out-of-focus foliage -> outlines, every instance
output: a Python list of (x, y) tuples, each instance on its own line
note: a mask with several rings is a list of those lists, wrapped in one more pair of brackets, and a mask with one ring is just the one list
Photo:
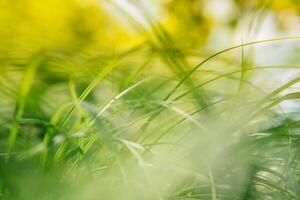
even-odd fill
[(152, 0), (17, 0), (13, 1), (1, 0), (0, 8), (0, 199), (18, 200), (47, 199), (80, 200), (107, 199), (112, 200), (169, 199), (226, 199), (230, 200), (251, 199), (300, 199), (299, 180), (300, 161), (299, 156), (299, 81), (300, 8), (297, 0)]

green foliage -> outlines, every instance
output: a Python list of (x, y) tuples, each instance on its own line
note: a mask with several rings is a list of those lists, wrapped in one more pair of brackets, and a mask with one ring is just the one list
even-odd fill
[[(297, 87), (300, 81), (298, 59), (300, 36), (271, 37), (249, 41), (260, 29), (269, 12), (280, 13), (286, 10), (297, 10), (292, 0), (285, 3), (258, 1), (248, 4), (243, 1), (230, 1), (236, 10), (229, 20), (220, 22), (207, 12), (208, 1), (163, 1), (155, 4), (161, 13), (168, 12), (168, 17), (151, 16), (141, 0), (130, 5), (139, 10), (139, 15), (117, 1), (44, 1), (52, 9), (40, 13), (40, 20), (36, 10), (44, 8), (42, 4), (29, 0), (21, 0), (16, 3), (1, 2), (0, 24), (7, 25), (6, 19), (13, 19), (15, 24), (4, 30), (0, 29), (0, 33), (5, 39), (0, 41), (0, 123), (0, 199), (16, 200), (49, 199), (77, 200), (120, 199), (164, 199), (168, 200), (187, 199), (237, 200), (248, 199), (300, 199), (299, 176), (300, 166), (299, 103), (300, 95)], [(223, 49), (210, 40), (220, 27), (228, 27), (231, 31), (235, 30), (242, 15), (239, 11), (248, 11), (252, 17), (247, 28), (249, 37), (239, 44)], [(274, 51), (286, 47), (292, 50), (268, 57), (270, 53), (264, 49), (264, 55), (257, 55), (260, 48), (270, 48)], [(48, 29), (43, 23), (53, 25), (48, 37), (40, 38)], [(270, 64), (263, 66), (257, 57), (267, 57)], [(20, 5), (27, 6), (30, 10), (21, 10)]]

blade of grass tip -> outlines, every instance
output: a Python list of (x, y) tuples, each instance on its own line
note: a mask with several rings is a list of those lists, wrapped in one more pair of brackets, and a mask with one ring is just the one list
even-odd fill
[(299, 96), (298, 92), (290, 94), (288, 94), (281, 98), (279, 98), (279, 101), (275, 101), (271, 103), (271, 104), (266, 107), (261, 108), (264, 104), (270, 102), (274, 97), (290, 87), (300, 82), (300, 77), (298, 77), (278, 88), (272, 92), (270, 93), (257, 103), (257, 109), (255, 109), (256, 113), (255, 111), (253, 115), (247, 115), (251, 118), (254, 116), (258, 115), (258, 114), (263, 112), (265, 110), (270, 107), (272, 107), (283, 100), (288, 99), (294, 98)]
[[(169, 78), (161, 82), (158, 86), (154, 88), (149, 92), (145, 95), (145, 98), (146, 100), (148, 96), (148, 99), (151, 95), (155, 94), (155, 92), (159, 91), (159, 90), (171, 81), (172, 79)], [(133, 115), (137, 110), (138, 109), (134, 109), (131, 113), (130, 115)], [(154, 116), (155, 111), (150, 113), (153, 113), (149, 115), (150, 119), (153, 114)], [(142, 128), (141, 128), (142, 130), (144, 129)]]
[(298, 77), (280, 87), (275, 90), (269, 94), (264, 98), (263, 98), (261, 102), (262, 104), (266, 102), (268, 102), (268, 100), (272, 98), (285, 90), (294, 85), (298, 83), (299, 81), (300, 83), (300, 77)]
[[(187, 91), (183, 93), (175, 98), (174, 99), (174, 100), (178, 100), (189, 94), (194, 90), (205, 85), (222, 78), (225, 78), (231, 75), (236, 73), (240, 73), (241, 71), (242, 70), (238, 70), (234, 71), (224, 74), (218, 76), (208, 80), (202, 83), (201, 83), (190, 90)], [(279, 65), (277, 66), (260, 66), (248, 68), (245, 69), (245, 71), (259, 70), (276, 69), (286, 68), (291, 69), (299, 69), (300, 67), (300, 66), (294, 65)]]
[(55, 153), (53, 161), (57, 164), (66, 154), (66, 150), (69, 146), (69, 143), (65, 142), (63, 142), (58, 148)]
[[(88, 122), (89, 126), (88, 126), (82, 131), (87, 131), (92, 125), (93, 124), (95, 119), (101, 116), (113, 103), (126, 94), (133, 89), (140, 85), (147, 80), (143, 80), (133, 85), (122, 92), (112, 99), (106, 104), (103, 107), (96, 115), (94, 118), (93, 118)], [(62, 156), (66, 149), (67, 145), (63, 145), (65, 144), (61, 145), (56, 153), (54, 158), (54, 162), (58, 162), (59, 160)]]
[(142, 144), (137, 143), (127, 140), (119, 138), (114, 138), (118, 141), (122, 143), (120, 144), (122, 144), (131, 152), (138, 162), (141, 167), (147, 166), (146, 165), (146, 164), (142, 157), (138, 151), (138, 150), (140, 151), (144, 151), (145, 148), (141, 145)]
[(113, 62), (113, 63), (104, 68), (97, 76), (87, 87), (83, 92), (77, 99), (66, 116), (61, 122), (58, 126), (57, 132), (58, 131), (65, 126), (64, 125), (67, 123), (67, 122), (75, 110), (80, 104), (90, 93), (99, 81), (100, 81), (105, 77), (117, 66), (117, 62)]
[(148, 80), (144, 80), (140, 81), (124, 90), (113, 98), (103, 106), (101, 110), (99, 110), (95, 116), (88, 122), (89, 126), (87, 127), (86, 127), (85, 131), (91, 126), (92, 126), (96, 119), (97, 118), (99, 118), (111, 105), (126, 94), (131, 91), (135, 88), (139, 86), (143, 83), (147, 81)]
[(291, 40), (300, 39), (300, 36), (292, 36), (288, 37), (285, 37), (268, 39), (264, 40), (256, 41), (242, 44), (234, 46), (228, 48), (218, 52), (212, 55), (205, 59), (189, 71), (182, 79), (167, 95), (164, 99), (164, 101), (168, 100), (183, 83), (199, 68), (206, 63), (212, 59), (219, 55), (235, 49), (243, 47), (248, 46), (265, 43), (278, 41)]
[(48, 147), (53, 137), (57, 132), (61, 130), (70, 118), (73, 113), (83, 100), (89, 95), (92, 90), (96, 85), (96, 84), (109, 74), (117, 65), (118, 64), (118, 60), (113, 62), (112, 63), (104, 68), (97, 76), (87, 87), (77, 99), (73, 104), (71, 108), (61, 122), (60, 122), (55, 130), (51, 130), (47, 132), (44, 138), (45, 148), (45, 150), (41, 158), (41, 166), (44, 168), (48, 157)]
[[(245, 117), (240, 119), (236, 124), (240, 125), (237, 127), (233, 127), (234, 131), (233, 129), (232, 132), (238, 131), (240, 127), (244, 127), (247, 123), (251, 121), (251, 119), (257, 116), (261, 113), (262, 113), (269, 108), (277, 104), (277, 102), (276, 101), (274, 105), (274, 102), (269, 105), (268, 104), (265, 108), (263, 104), (267, 103), (274, 98), (274, 97), (290, 87), (290, 86), (294, 85), (299, 82), (300, 82), (300, 77), (298, 77), (278, 88), (266, 96), (256, 104), (256, 108), (254, 111), (250, 110), (252, 111)], [(287, 97), (290, 98), (291, 98), (291, 96)], [(286, 96), (285, 98), (287, 98)]]
[(65, 112), (67, 112), (68, 108), (70, 107), (71, 103), (66, 103), (68, 104), (64, 104), (57, 109), (57, 110), (52, 116), (50, 120), (50, 122), (51, 126), (48, 126), (43, 140), (44, 146), (44, 150), (41, 155), (39, 162), (39, 166), (42, 170), (43, 169), (45, 168), (48, 156), (48, 147), (57, 128), (57, 125), (59, 121)]
[[(254, 117), (262, 113), (263, 113), (269, 109), (273, 107), (286, 100), (293, 100), (300, 99), (300, 92), (296, 92), (294, 93), (290, 93), (278, 98), (273, 101), (272, 100), (271, 98), (270, 101), (267, 102), (270, 103), (266, 106), (260, 109), (258, 109), (258, 110), (255, 114), (254, 113), (252, 117)], [(275, 133), (274, 135), (276, 135)], [(299, 81), (300, 83), (300, 80)]]
[[(142, 115), (136, 119), (131, 121), (127, 123), (121, 124), (121, 125), (110, 130), (110, 133), (111, 131), (115, 135), (117, 136), (118, 135), (122, 134), (122, 131), (126, 130), (124, 129), (132, 125), (137, 124), (137, 123), (147, 119), (147, 118), (155, 112), (157, 111), (153, 111), (148, 113), (147, 113), (143, 115)], [(132, 140), (135, 141), (136, 141), (135, 136), (132, 136)], [(114, 132), (117, 132), (115, 133)]]
[[(71, 77), (68, 84), (69, 84), (69, 89), (71, 97), (73, 101), (72, 103), (75, 104), (77, 102), (78, 96), (76, 90), (76, 84), (74, 78), (75, 77)], [(84, 112), (83, 111), (80, 106), (79, 104), (78, 108), (78, 112), (80, 116), (82, 116)]]
[(19, 126), (19, 122), (18, 122), (22, 117), (25, 108), (26, 100), (26, 99), (34, 81), (34, 78), (36, 74), (36, 72), (41, 63), (42, 58), (41, 60), (40, 54), (37, 54), (32, 57), (29, 61), (28, 65), (27, 65), (21, 81), (20, 83), (18, 96), (16, 102), (15, 109), (13, 117), (13, 121), (11, 125), (7, 142), (7, 146), (6, 148), (7, 156), (6, 158), (8, 161), (10, 153), (16, 141), (18, 133)]
[(149, 56), (143, 64), (139, 66), (130, 74), (126, 80), (125, 80), (123, 88), (124, 86), (124, 88), (128, 87), (133, 80), (137, 75), (140, 72), (151, 62), (152, 58), (152, 56)]
[[(241, 70), (240, 82), (239, 84), (238, 93), (240, 94), (243, 86), (244, 80), (245, 82), (246, 70), (247, 72), (246, 68), (245, 57), (244, 53), (245, 54), (244, 50), (244, 46), (241, 47), (242, 51), (242, 55)], [(243, 45), (243, 42), (242, 43)]]
[[(171, 126), (169, 128), (166, 132), (168, 132), (176, 126), (178, 126), (178, 125), (186, 120), (186, 118), (183, 118), (181, 119), (176, 122)], [(195, 115), (195, 114), (200, 112), (204, 110), (206, 108), (199, 108), (197, 109), (190, 114), (191, 116)], [(215, 102), (214, 102), (207, 106), (213, 106), (220, 103), (224, 102), (224, 99), (220, 99), (222, 100), (219, 100)], [(181, 140), (182, 142), (183, 137), (185, 137), (185, 135), (182, 136), (182, 137), (178, 139), (178, 144)], [(162, 134), (160, 138), (164, 135), (165, 134)], [(157, 141), (159, 141), (158, 139)]]
[(174, 106), (170, 106), (166, 104), (162, 103), (161, 104), (161, 105), (167, 108), (184, 117), (184, 118), (189, 120), (190, 121), (195, 125), (206, 133), (208, 133), (208, 132), (207, 128), (195, 119), (191, 115), (180, 109)]
[(97, 113), (96, 118), (100, 117), (113, 103), (129, 92), (135, 88), (139, 86), (147, 80), (143, 80), (131, 86), (124, 90), (112, 99)]
[[(151, 146), (156, 143), (160, 140), (169, 132), (175, 127), (177, 126), (186, 120), (187, 120), (187, 116), (192, 116), (204, 110), (206, 108), (200, 107), (202, 108), (199, 108), (194, 111), (186, 116), (185, 117), (184, 115), (182, 119), (180, 119), (173, 124), (164, 131), (153, 141), (149, 144), (146, 145)], [(224, 100), (220, 100), (215, 102), (214, 102), (207, 106), (213, 106), (223, 101)], [(142, 143), (146, 141), (151, 135), (148, 135), (144, 137), (141, 141)], [(158, 128), (161, 129), (161, 127)]]
[[(246, 79), (246, 72), (247, 70), (245, 60), (245, 53), (244, 46), (242, 46), (241, 49), (241, 63), (240, 78), (237, 92), (237, 96), (234, 98), (237, 98), (239, 100), (242, 96), (241, 94), (242, 90), (244, 87), (245, 82), (247, 82)], [(234, 101), (233, 106), (232, 104), (232, 109), (229, 110), (228, 116), (228, 120), (230, 120), (235, 114), (236, 109), (235, 108), (238, 101)], [(242, 43), (243, 44), (244, 44), (243, 40)]]

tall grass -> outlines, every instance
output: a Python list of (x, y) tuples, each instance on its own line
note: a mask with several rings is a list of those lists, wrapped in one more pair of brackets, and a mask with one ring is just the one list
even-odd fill
[[(280, 82), (272, 78), (271, 73), (287, 73), (300, 67), (294, 63), (261, 66), (256, 64), (250, 52), (259, 46), (270, 46), (276, 44), (273, 49), (299, 44), (300, 36), (289, 36), (246, 42), (203, 56), (196, 56), (189, 50), (183, 49), (163, 25), (144, 13), (145, 20), (149, 26), (145, 26), (135, 19), (125, 10), (117, 5), (112, 4), (130, 24), (133, 24), (143, 41), (126, 49), (118, 49), (113, 52), (98, 53), (94, 48), (91, 52), (80, 49), (83, 43), (78, 42), (80, 47), (67, 46), (20, 54), (6, 51), (10, 56), (1, 58), (0, 62), (3, 66), (0, 70), (0, 120), (1, 124), (0, 159), (0, 198), (13, 200), (46, 199), (80, 200), (87, 199), (173, 199), (229, 199), (300, 199), (299, 180), (299, 117), (297, 105), (293, 107), (293, 112), (287, 112), (284, 103), (296, 104), (300, 96), (297, 86), (300, 81), (300, 76), (292, 76)], [(266, 13), (260, 13), (258, 19), (264, 18)], [(262, 12), (268, 8), (263, 6)]]

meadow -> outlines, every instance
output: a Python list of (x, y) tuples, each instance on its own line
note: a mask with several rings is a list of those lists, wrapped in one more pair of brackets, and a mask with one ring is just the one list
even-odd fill
[(229, 200), (300, 200), (300, 117), (299, 113), (300, 61), (300, 3), (296, 0), (138, 0), (134, 1), (126, 0), (22, 0), (8, 1), (2, 0), (0, 6), (0, 199), (9, 200), (190, 200), (194, 199)]

